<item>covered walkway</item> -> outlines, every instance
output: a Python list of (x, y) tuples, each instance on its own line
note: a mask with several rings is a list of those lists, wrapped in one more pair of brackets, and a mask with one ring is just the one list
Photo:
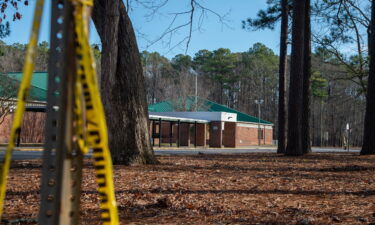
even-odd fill
[(172, 146), (181, 147), (179, 146), (189, 147), (192, 143), (196, 147), (205, 147), (208, 137), (207, 125), (210, 121), (205, 120), (186, 118), (167, 116), (149, 115), (150, 127), (150, 135), (152, 139), (152, 145), (155, 146), (156, 145), (160, 147), (165, 146), (174, 147)]

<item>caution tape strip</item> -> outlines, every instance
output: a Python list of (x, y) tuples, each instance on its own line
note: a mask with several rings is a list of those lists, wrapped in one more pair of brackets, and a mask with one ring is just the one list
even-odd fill
[(25, 62), (23, 69), (23, 76), (21, 84), (18, 93), (18, 99), (13, 122), (11, 130), (9, 142), (6, 151), (4, 160), (1, 165), (0, 178), (0, 219), (2, 215), (4, 200), (6, 192), (7, 176), (8, 176), (12, 153), (17, 139), (20, 134), (20, 130), (22, 123), (22, 118), (25, 111), (26, 101), (28, 94), (29, 89), (34, 68), (34, 64), (36, 52), (36, 48), (38, 41), (42, 14), (43, 12), (44, 0), (37, 0), (35, 8), (32, 29), (30, 38), (26, 53)]
[(84, 108), (84, 102), (82, 98), (83, 96), (82, 90), (82, 86), (76, 80), (74, 90), (75, 99), (74, 114), (74, 136), (79, 149), (83, 154), (87, 154), (89, 151), (89, 147), (87, 141), (87, 133), (85, 127), (85, 122), (83, 118), (85, 117)]
[[(81, 151), (86, 154), (90, 146), (93, 150), (94, 163), (101, 203), (102, 212), (101, 217), (103, 224), (114, 225), (119, 224), (118, 214), (115, 197), (112, 173), (112, 163), (108, 143), (107, 130), (103, 106), (101, 102), (96, 77), (93, 57), (88, 40), (88, 27), (89, 9), (94, 3), (90, 0), (72, 0), (74, 7), (74, 15), (76, 44), (77, 64), (77, 81), (75, 89), (76, 100), (75, 101), (76, 129), (77, 141)], [(6, 189), (6, 183), (9, 170), (12, 152), (19, 134), (29, 89), (34, 68), (34, 63), (39, 34), (41, 18), (43, 10), (44, 0), (37, 0), (34, 16), (32, 31), (26, 55), (25, 63), (23, 71), (24, 74), (18, 94), (18, 101), (9, 141), (4, 160), (1, 166), (0, 181), (0, 216), (1, 218)], [(87, 117), (85, 123), (82, 119), (84, 115)], [(83, 127), (86, 123), (86, 129)], [(80, 96), (84, 97), (83, 101)]]
[[(77, 69), (77, 82), (79, 86), (76, 89), (76, 93), (82, 91), (84, 104), (84, 109), (86, 118), (86, 132), (79, 130), (77, 136), (81, 138), (87, 135), (87, 146), (93, 149), (94, 164), (98, 186), (98, 191), (100, 195), (101, 219), (103, 224), (114, 225), (119, 224), (118, 215), (114, 190), (112, 167), (112, 162), (108, 144), (107, 128), (104, 111), (99, 92), (92, 50), (89, 44), (88, 17), (89, 19), (90, 8), (93, 4), (92, 0), (72, 0), (74, 8), (75, 38)], [(84, 121), (77, 121), (77, 124), (82, 124)], [(81, 113), (78, 108), (77, 113)], [(78, 99), (78, 106), (80, 100)]]

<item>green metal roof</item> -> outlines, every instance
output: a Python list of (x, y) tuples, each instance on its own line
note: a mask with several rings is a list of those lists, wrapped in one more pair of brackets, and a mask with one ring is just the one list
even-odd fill
[[(204, 112), (220, 112), (237, 113), (237, 120), (243, 122), (247, 122), (258, 123), (259, 120), (263, 124), (272, 124), (271, 122), (257, 118), (241, 112), (208, 100), (206, 99), (198, 98), (198, 107), (197, 111)], [(159, 102), (160, 103), (150, 104), (148, 108), (150, 112), (161, 112), (186, 111), (193, 111), (195, 104), (195, 96), (190, 96), (183, 100), (181, 98), (177, 101), (171, 101), (171, 100)]]
[[(48, 76), (47, 72), (34, 72), (32, 78), (31, 83), (31, 87), (29, 93), (29, 100), (40, 101), (46, 101), (47, 99), (47, 84)], [(16, 83), (17, 90), (22, 80), (23, 74), (22, 72), (12, 72), (3, 76), (6, 76), (17, 83), (17, 85)], [(14, 92), (14, 97), (16, 97), (18, 92)]]

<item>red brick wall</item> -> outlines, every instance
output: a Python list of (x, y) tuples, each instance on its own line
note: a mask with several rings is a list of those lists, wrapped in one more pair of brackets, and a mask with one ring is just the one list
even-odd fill
[(13, 114), (6, 115), (3, 122), (0, 126), (0, 143), (7, 143), (8, 141), (9, 136), (12, 124), (13, 116)]
[[(180, 146), (190, 146), (195, 144), (195, 129), (194, 124), (180, 123)], [(207, 124), (201, 124), (197, 123), (197, 146), (206, 146), (208, 134)], [(162, 142), (160, 143), (166, 144), (170, 143), (170, 122), (162, 122), (161, 131), (162, 129)], [(154, 127), (154, 144), (159, 146), (159, 122), (155, 120), (155, 124), (150, 124), (150, 135), (152, 131), (152, 127)], [(177, 144), (178, 132), (178, 125), (175, 121), (172, 126), (172, 144)]]
[(206, 132), (205, 130), (206, 136), (205, 145), (208, 146), (209, 146), (210, 136), (210, 124), (206, 124), (205, 128)]
[(190, 144), (190, 124), (185, 123), (181, 123), (180, 126), (180, 146), (189, 146)]
[(236, 122), (226, 122), (224, 123), (223, 140), (223, 146), (226, 147), (236, 147)]
[(205, 146), (206, 138), (206, 124), (197, 124), (197, 146)]
[(214, 121), (210, 123), (210, 131), (209, 138), (210, 136), (209, 145), (211, 147), (221, 147), (222, 145), (222, 129), (221, 122), (219, 121)]
[[(237, 127), (236, 144), (238, 146), (245, 146), (258, 145), (258, 128), (256, 127), (245, 127), (241, 126), (241, 123), (238, 123)], [(261, 139), (261, 145), (270, 145), (272, 144), (273, 134), (273, 130), (271, 129), (264, 129), (264, 127), (260, 127), (263, 129), (265, 139)], [(252, 125), (255, 126), (257, 125)]]
[[(170, 143), (170, 133), (171, 129), (170, 124), (169, 122), (162, 122), (162, 143)], [(172, 143), (176, 143), (177, 133), (177, 128), (175, 124), (173, 124), (172, 127)]]
[[(21, 143), (44, 143), (44, 135), (45, 113), (39, 112), (25, 112), (23, 119), (23, 122), (21, 128)], [(0, 143), (7, 143), (8, 141), (11, 128), (13, 120), (13, 114), (8, 114), (4, 120), (4, 122), (0, 124)]]
[(23, 119), (24, 119), (21, 129), (21, 143), (43, 143), (44, 141), (44, 129), (45, 125), (46, 113), (40, 112), (26, 112)]
[(265, 144), (268, 145), (272, 145), (273, 137), (273, 129), (265, 129)]
[(241, 127), (237, 127), (237, 134), (236, 138), (237, 146), (243, 146), (258, 145), (258, 143), (257, 128)]
[[(159, 121), (152, 121), (150, 125), (150, 137), (152, 137), (154, 138), (154, 144), (157, 145), (159, 144)], [(161, 130), (162, 132), (162, 143), (170, 143), (170, 123), (168, 122), (162, 122)], [(177, 124), (175, 123), (173, 123), (172, 128), (172, 144), (177, 143)], [(153, 136), (152, 135), (153, 132)]]

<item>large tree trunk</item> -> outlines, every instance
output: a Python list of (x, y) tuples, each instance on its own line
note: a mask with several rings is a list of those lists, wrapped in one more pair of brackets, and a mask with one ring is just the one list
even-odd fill
[(364, 131), (363, 144), (361, 152), (362, 155), (375, 154), (375, 45), (375, 3), (372, 1), (372, 9), (370, 29), (369, 36), (369, 54), (370, 58), (369, 67), (369, 72), (367, 92), (366, 112), (365, 116), (364, 127)]
[(289, 93), (288, 116), (288, 141), (286, 151), (286, 155), (303, 155), (302, 142), (302, 108), (303, 100), (302, 96), (303, 88), (303, 82), (304, 66), (303, 68), (304, 60), (304, 45), (305, 11), (305, 6), (306, 0), (293, 0), (293, 16), (292, 39), (291, 65), (290, 82)]
[(305, 20), (304, 43), (304, 65), (303, 88), (303, 103), (302, 126), (302, 143), (303, 153), (307, 153), (311, 152), (310, 129), (310, 89), (311, 67), (311, 33), (310, 4), (310, 0), (306, 0), (305, 11)]
[(285, 153), (286, 139), (286, 101), (285, 97), (286, 89), (286, 84), (287, 52), (288, 30), (288, 0), (281, 0), (282, 9), (281, 24), (280, 46), (279, 79), (279, 94), (278, 117), (278, 146), (277, 153)]
[(127, 14), (123, 1), (119, 0), (95, 0), (95, 4), (93, 12), (93, 20), (102, 42), (101, 81), (101, 93), (108, 125), (109, 137), (109, 147), (110, 147), (114, 164), (145, 163), (155, 163), (156, 161), (151, 144), (148, 129), (148, 110), (141, 61), (132, 24)]

